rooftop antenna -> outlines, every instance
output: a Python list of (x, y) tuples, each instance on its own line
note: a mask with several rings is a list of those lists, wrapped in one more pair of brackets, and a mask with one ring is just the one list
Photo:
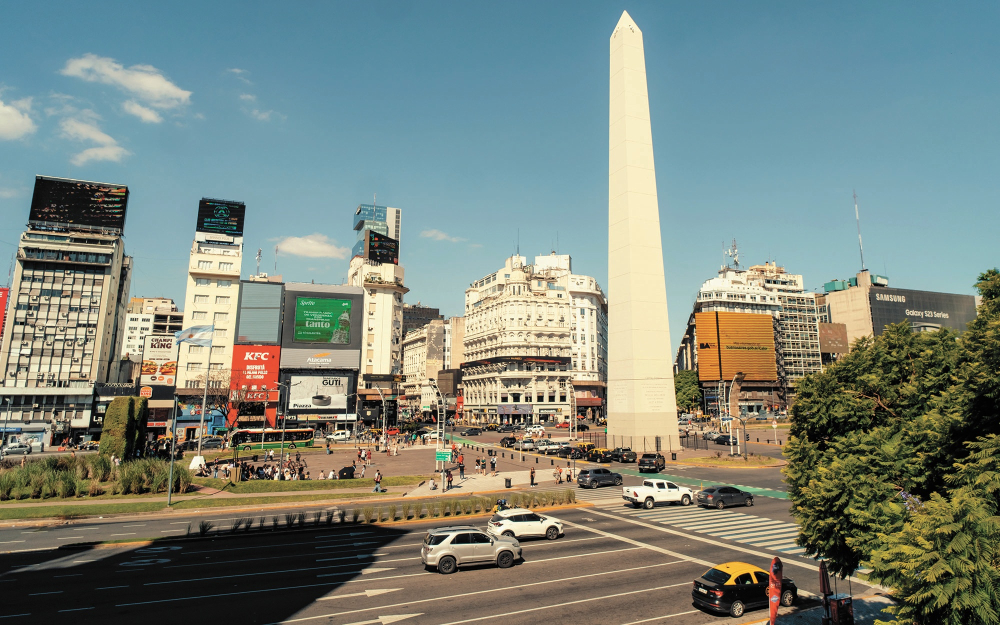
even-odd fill
[(258, 248), (256, 255), (256, 261), (257, 275), (261, 274), (260, 273), (260, 265), (262, 258), (262, 249)]
[(274, 275), (277, 275), (277, 261), (278, 251), (278, 247), (276, 244), (274, 254)]
[(862, 267), (862, 271), (866, 270), (863, 254), (863, 249), (861, 233), (860, 227), (860, 223), (857, 199), (856, 191), (853, 192), (854, 205), (855, 209), (857, 226), (859, 242), (859, 248), (861, 259)]
[(738, 251), (737, 242), (735, 238), (732, 241), (731, 247), (728, 251), (724, 251), (724, 255), (729, 257), (733, 259), (733, 268), (738, 270), (740, 266), (739, 261), (739, 255)]
[(520, 255), (519, 246), (519, 228), (517, 228), (517, 236), (516, 253), (518, 257)]
[(12, 276), (15, 256), (12, 254), (9, 266), (8, 275), (7, 286), (8, 290), (11, 286), (12, 280)]

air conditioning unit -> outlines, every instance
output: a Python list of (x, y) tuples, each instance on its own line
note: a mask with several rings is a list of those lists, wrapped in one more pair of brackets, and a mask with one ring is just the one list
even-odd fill
[(39, 297), (37, 296), (30, 296), (30, 301), (38, 301)]
[(33, 409), (39, 409), (39, 404), (33, 404)]
[(68, 317), (68, 313), (64, 312), (62, 312), (61, 314), (60, 312), (60, 316), (64, 318)]
[(88, 334), (93, 334), (97, 331), (93, 328), (88, 328), (87, 331)]
[(27, 318), (28, 317), (32, 317), (35, 316), (35, 313), (30, 311), (26, 313)]
[(72, 362), (79, 362), (80, 360), (80, 358), (78, 357), (74, 357), (73, 359), (72, 357)]
[(92, 303), (90, 304), (96, 304), (100, 301), (96, 298), (91, 298), (90, 302)]

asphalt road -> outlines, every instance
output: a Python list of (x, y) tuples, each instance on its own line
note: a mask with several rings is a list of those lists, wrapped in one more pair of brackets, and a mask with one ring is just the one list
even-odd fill
[[(623, 506), (603, 503), (594, 507), (559, 510), (552, 514), (566, 521), (566, 535), (557, 541), (524, 540), (524, 561), (505, 571), (492, 566), (463, 569), (448, 577), (423, 569), (419, 559), (420, 541), (427, 528), (449, 524), (445, 521), (384, 526), (347, 525), (300, 530), (260, 530), (208, 539), (164, 541), (146, 547), (39, 551), (6, 554), (0, 562), (1, 618), (10, 623), (52, 623), (66, 618), (78, 622), (141, 622), (149, 625), (190, 620), (205, 622), (237, 619), (247, 623), (331, 623), (356, 625), (400, 622), (408, 625), (488, 622), (521, 623), (663, 623), (689, 625), (719, 622), (748, 623), (767, 616), (760, 609), (738, 620), (704, 613), (690, 604), (691, 582), (713, 564), (739, 559), (765, 567), (776, 552), (638, 517)], [(787, 576), (795, 579), (800, 589), (816, 592), (818, 585), (815, 562), (792, 555), (782, 555)], [(719, 511), (672, 507), (662, 511), (715, 515)], [(484, 517), (469, 520), (483, 527)]]

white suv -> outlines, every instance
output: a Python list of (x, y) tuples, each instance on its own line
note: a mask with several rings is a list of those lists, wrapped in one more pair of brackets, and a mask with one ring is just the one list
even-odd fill
[(545, 436), (545, 428), (540, 425), (531, 425), (526, 430), (526, 435), (540, 436)]
[(531, 536), (544, 537), (553, 541), (563, 534), (563, 523), (556, 519), (540, 515), (530, 510), (521, 508), (514, 508), (496, 512), (487, 524), (487, 532), (495, 536), (502, 536), (516, 538)]

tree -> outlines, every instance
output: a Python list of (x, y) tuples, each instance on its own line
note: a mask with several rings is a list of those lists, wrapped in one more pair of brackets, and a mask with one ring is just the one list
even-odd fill
[(702, 403), (702, 392), (699, 385), (698, 372), (693, 370), (678, 371), (674, 377), (675, 385), (675, 391), (677, 407), (690, 412), (700, 407)]
[(991, 270), (979, 276), (977, 286), (983, 298), (977, 317), (962, 336), (948, 330), (914, 334), (906, 323), (888, 327), (879, 337), (859, 339), (844, 358), (820, 373), (808, 376), (798, 384), (784, 471), (794, 514), (800, 523), (799, 541), (810, 555), (826, 558), (831, 571), (846, 577), (862, 566), (872, 569), (871, 578), (892, 587), (901, 604), (894, 609), (901, 623), (979, 624), (1000, 622), (1000, 564), (997, 514), (1000, 509), (1000, 447), (995, 436), (1000, 430), (1000, 271)]
[(102, 433), (99, 450), (99, 454), (103, 456), (113, 456), (123, 459), (128, 459), (134, 457), (136, 449), (143, 449), (148, 411), (146, 398), (137, 397), (116, 397), (109, 405), (103, 422)]

